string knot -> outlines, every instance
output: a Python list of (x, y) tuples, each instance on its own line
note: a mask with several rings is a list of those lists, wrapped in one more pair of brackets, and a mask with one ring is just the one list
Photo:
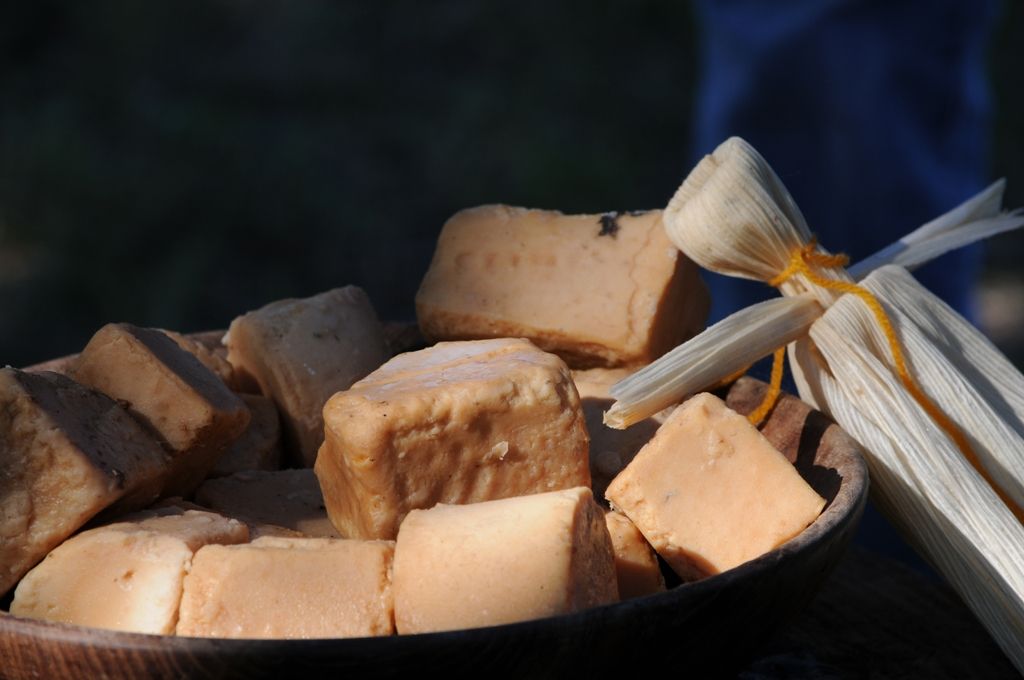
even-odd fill
[[(811, 272), (811, 267), (842, 267), (849, 263), (849, 258), (844, 254), (829, 255), (818, 251), (818, 243), (816, 237), (812, 237), (807, 243), (793, 251), (785, 269), (766, 283), (776, 288), (796, 273), (802, 273), (813, 281), (827, 287), (831, 287), (821, 281), (828, 281)], [(785, 347), (780, 347), (774, 353), (770, 381), (767, 391), (758, 407), (747, 416), (750, 422), (757, 425), (771, 412), (781, 393), (781, 384), (784, 370), (785, 356)]]
[(785, 269), (767, 282), (770, 286), (777, 287), (797, 273), (810, 274), (810, 267), (845, 267), (849, 262), (849, 257), (843, 253), (832, 255), (817, 251), (818, 243), (816, 237), (812, 237), (805, 245), (794, 250)]

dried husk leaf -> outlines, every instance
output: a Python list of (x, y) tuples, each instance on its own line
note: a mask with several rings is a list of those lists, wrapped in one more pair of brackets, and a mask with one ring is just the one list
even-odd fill
[(678, 402), (684, 397), (709, 386), (723, 377), (746, 369), (752, 362), (751, 355), (758, 359), (771, 353), (777, 348), (806, 334), (807, 330), (823, 311), (820, 305), (810, 296), (777, 298), (759, 303), (733, 314), (673, 350), (669, 354), (613, 386), (610, 393), (618, 401), (605, 413), (604, 422), (611, 427), (622, 429), (651, 416), (661, 410)]
[[(760, 155), (745, 141), (735, 137), (729, 139), (702, 160), (673, 197), (662, 216), (669, 239), (692, 260), (706, 269), (723, 274), (767, 282), (785, 269), (793, 251), (809, 242), (812, 236), (801, 213), (783, 184)], [(831, 304), (837, 296), (833, 292), (811, 284), (800, 274), (784, 282), (779, 288), (787, 297), (808, 293), (825, 305)], [(833, 268), (822, 273), (826, 276), (848, 281), (852, 280), (842, 268)]]
[[(1024, 379), (983, 336), (903, 269), (895, 266), (887, 266), (873, 273), (862, 283), (882, 301), (896, 329), (917, 383), (931, 399), (966, 435), (984, 467), (1003, 491), (1019, 506), (1024, 506), (1024, 423), (1021, 418), (1024, 406), (1020, 391), (1024, 389)], [(887, 357), (889, 350), (887, 341), (864, 305), (855, 306), (857, 318), (850, 320), (850, 325), (861, 328), (870, 336), (872, 352), (877, 356)], [(967, 354), (1001, 370), (1000, 382), (1010, 382), (1009, 389), (1001, 390), (991, 384), (989, 376), (963, 360)], [(940, 326), (934, 313), (940, 313), (944, 321)], [(1018, 384), (1011, 384), (1015, 375)]]
[[(896, 413), (913, 414), (917, 402), (902, 403), (902, 408), (889, 411), (892, 401), (862, 396), (869, 391), (882, 394), (890, 386), (896, 395), (903, 391), (882, 379), (888, 372), (883, 369), (860, 377), (853, 386), (843, 385), (842, 379), (834, 377), (811, 342), (805, 339), (791, 345), (790, 356), (802, 398), (814, 402), (866, 448), (874, 501), (915, 549), (947, 578), (1019, 670), (1024, 667), (1024, 656), (1020, 647), (1024, 634), (1021, 559), (1024, 542), (1019, 523), (950, 443), (934, 446), (927, 429), (934, 425), (927, 416), (909, 417), (903, 422), (920, 425), (926, 445), (908, 456), (908, 438)], [(814, 328), (815, 342), (842, 344), (843, 338), (824, 322)], [(935, 467), (921, 469), (920, 452), (933, 454)], [(950, 496), (940, 480), (959, 480), (964, 483), (954, 485)], [(942, 442), (944, 433), (929, 432)]]
[(918, 228), (889, 246), (850, 267), (848, 271), (854, 279), (860, 280), (872, 271), (887, 264), (896, 264), (911, 270), (948, 252), (985, 238), (1017, 228), (1021, 225), (1022, 211), (1001, 214), (1002, 199), (1005, 188), (1005, 180), (999, 180), (948, 212)]

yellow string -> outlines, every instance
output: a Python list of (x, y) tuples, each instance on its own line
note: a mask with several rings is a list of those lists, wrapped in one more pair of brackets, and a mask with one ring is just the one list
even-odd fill
[(735, 382), (740, 378), (744, 376), (751, 367), (751, 365), (747, 365), (747, 366), (719, 380), (706, 388), (706, 391), (713, 391), (731, 384)]
[(781, 384), (784, 370), (785, 354), (785, 346), (775, 350), (774, 354), (769, 386), (768, 390), (759, 406), (747, 416), (749, 421), (756, 426), (767, 416), (774, 406), (781, 392)]
[[(793, 252), (786, 268), (775, 277), (766, 282), (776, 288), (796, 273), (802, 273), (816, 283), (815, 276), (810, 270), (809, 265), (814, 265), (820, 267), (845, 267), (849, 262), (849, 258), (844, 254), (829, 255), (817, 251), (817, 237), (812, 237), (809, 242), (799, 249)], [(831, 284), (818, 284), (830, 289)], [(818, 277), (818, 280), (830, 281), (834, 280)], [(861, 288), (853, 284), (857, 288)]]
[[(795, 273), (806, 269), (806, 263), (810, 261), (819, 266), (844, 266), (849, 262), (846, 255), (828, 255), (816, 252), (817, 244), (816, 238), (812, 237), (808, 243), (793, 254), (786, 268), (775, 277), (768, 281), (769, 286), (777, 287)], [(785, 358), (785, 347), (774, 350), (773, 361), (770, 377), (769, 387), (759, 406), (746, 417), (755, 427), (771, 412), (781, 392), (781, 383), (784, 372)], [(722, 382), (729, 382), (728, 378)]]
[[(927, 396), (910, 375), (898, 338), (887, 314), (878, 299), (867, 289), (855, 283), (826, 278), (813, 271), (811, 266), (824, 267), (846, 266), (848, 259), (844, 254), (830, 255), (816, 251), (817, 242), (813, 238), (808, 244), (794, 251), (787, 267), (767, 283), (776, 287), (796, 273), (802, 274), (811, 282), (824, 288), (855, 295), (863, 301), (873, 313), (888, 342), (897, 374), (904, 386), (919, 404), (959, 448), (967, 460), (981, 475), (1019, 520), (1024, 523), (1024, 512), (999, 486), (984, 467), (967, 438), (957, 425)], [(776, 395), (766, 409), (764, 402), (755, 413), (765, 409), (766, 414), (774, 402)], [(773, 365), (773, 380), (775, 370)]]

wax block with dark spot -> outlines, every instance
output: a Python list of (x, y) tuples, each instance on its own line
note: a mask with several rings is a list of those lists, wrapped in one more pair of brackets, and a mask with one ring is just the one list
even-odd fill
[(460, 211), (444, 225), (429, 269), (416, 296), (417, 319), (424, 336), (431, 340), (460, 340), (507, 337), (526, 337), (545, 350), (558, 354), (572, 368), (603, 366), (636, 366), (648, 363), (704, 328), (709, 306), (708, 293), (698, 274), (698, 267), (668, 240), (659, 211), (578, 215), (497, 205), (486, 205)]

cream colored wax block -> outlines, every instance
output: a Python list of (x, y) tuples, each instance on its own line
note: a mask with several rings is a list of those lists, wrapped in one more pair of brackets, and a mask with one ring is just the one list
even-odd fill
[(719, 398), (706, 393), (695, 396), (676, 409), (652, 439), (608, 488), (606, 496), (614, 508), (623, 512), (640, 529), (649, 542), (683, 579), (694, 579), (724, 571), (763, 554), (798, 534), (818, 516), (826, 502), (803, 480), (792, 465), (745, 418), (731, 410)]
[(61, 375), (49, 372), (29, 373), (8, 367), (0, 370), (0, 593), (6, 593), (24, 573), (87, 521), (111, 505), (111, 512), (137, 509), (153, 501), (158, 495), (168, 463), (168, 456), (159, 443), (116, 402)]
[(397, 632), (416, 633), (495, 625), (563, 614), (617, 601), (617, 589), (611, 542), (602, 513), (588, 488), (577, 488), (465, 505), (439, 505), (431, 509), (412, 511), (401, 525), (396, 545), (393, 583)]
[(160, 437), (173, 456), (163, 488), (164, 496), (187, 495), (203, 480), (230, 443), (240, 435), (249, 422), (250, 415), (247, 407), (215, 374), (161, 331), (136, 327), (129, 324), (107, 324), (94, 335), (75, 363), (73, 378), (125, 403), (130, 412)]
[(666, 586), (655, 552), (641, 533), (625, 515), (614, 511), (609, 511), (604, 514), (613, 547), (619, 596), (623, 600), (665, 591)]
[(243, 523), (210, 513), (178, 508), (162, 508), (78, 534), (55, 549), (18, 584), (11, 607), (13, 615), (107, 629), (156, 634), (173, 634), (177, 621), (183, 580), (190, 568), (195, 551), (209, 543), (240, 543), (248, 540), (248, 531)]
[(572, 371), (572, 376), (580, 397), (590, 440), (590, 469), (592, 481), (591, 485), (595, 498), (603, 499), (607, 486), (629, 463), (640, 449), (651, 439), (671, 411), (668, 409), (623, 430), (608, 427), (603, 421), (603, 414), (614, 402), (610, 394), (610, 388), (617, 382), (632, 374), (635, 369), (617, 368), (595, 368)]
[(249, 425), (235, 441), (231, 443), (223, 455), (221, 455), (208, 475), (212, 477), (221, 477), (247, 470), (278, 470), (281, 466), (281, 436), (280, 419), (276, 406), (269, 398), (253, 394), (240, 394), (251, 414)]
[(331, 521), (346, 537), (393, 539), (405, 514), (412, 509), (430, 507), (437, 503), (467, 503), (590, 484), (587, 460), (588, 439), (577, 393), (563, 361), (522, 339), (440, 343), (426, 350), (399, 355), (347, 391), (334, 395), (323, 409), (327, 434), (315, 467)]
[(328, 398), (339, 390), (344, 390), (382, 364), (389, 356), (382, 328), (366, 294), (357, 287), (347, 286), (304, 299), (288, 299), (275, 302), (237, 318), (232, 323), (225, 339), (229, 360), (234, 366), (255, 379), (264, 395), (273, 399), (281, 414), (287, 451), (295, 463), (311, 468), (324, 437), (323, 407)]
[(496, 205), (487, 205), (458, 212), (443, 227), (433, 259), (415, 299), (420, 330), (431, 340), (448, 340), (505, 337), (527, 337), (544, 349), (561, 355), (571, 367), (635, 365), (646, 364), (704, 328), (710, 299), (694, 265), (667, 239), (659, 211), (574, 215)]
[(269, 524), (300, 532), (305, 535), (319, 537), (341, 537), (328, 517), (319, 484), (312, 469), (303, 469), (272, 471), (243, 471), (227, 477), (208, 480), (196, 491), (195, 498), (198, 504), (229, 516), (238, 518), (252, 525)]
[(185, 582), (177, 634), (198, 637), (259, 638), (333, 638), (389, 635), (394, 632), (392, 595), (390, 582), (394, 543), (389, 541), (364, 541), (336, 539), (263, 537), (245, 545), (203, 547), (197, 554)]

